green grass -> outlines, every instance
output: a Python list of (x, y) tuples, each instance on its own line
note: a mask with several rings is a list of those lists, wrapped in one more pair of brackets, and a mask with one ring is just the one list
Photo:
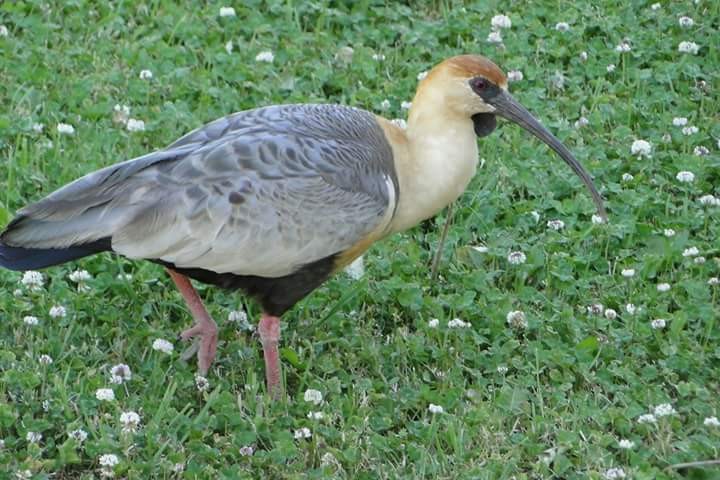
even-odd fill
[[(720, 458), (720, 428), (704, 425), (704, 418), (720, 415), (720, 287), (706, 283), (720, 274), (720, 208), (699, 205), (701, 195), (720, 196), (718, 2), (667, 2), (654, 11), (649, 2), (410, 2), (412, 7), (375, 1), (339, 2), (236, 1), (236, 18), (219, 18), (220, 2), (202, 8), (161, 0), (143, 2), (35, 1), (2, 2), (0, 21), (10, 32), (0, 43), (0, 226), (19, 208), (88, 171), (162, 147), (189, 130), (222, 115), (260, 105), (297, 102), (338, 102), (377, 111), (388, 98), (390, 118), (404, 117), (400, 102), (412, 99), (417, 75), (449, 55), (483, 53), (506, 70), (522, 70), (525, 79), (510, 86), (517, 98), (563, 140), (593, 174), (608, 200), (611, 223), (594, 226), (590, 197), (563, 162), (518, 127), (506, 124), (479, 143), (484, 164), (457, 206), (437, 281), (430, 277), (430, 264), (444, 221), (443, 216), (373, 247), (365, 257), (367, 274), (360, 282), (339, 274), (286, 315), (282, 341), (288, 401), (273, 404), (264, 393), (261, 346), (251, 334), (226, 320), (230, 311), (244, 309), (256, 320), (259, 308), (239, 294), (201, 287), (211, 313), (221, 324), (220, 353), (204, 393), (195, 388), (195, 364), (181, 361), (176, 334), (192, 322), (179, 295), (159, 266), (103, 255), (45, 271), (45, 286), (34, 293), (20, 283), (21, 273), (0, 272), (0, 479), (28, 470), (36, 478), (95, 478), (101, 454), (118, 455), (118, 478), (517, 478), (603, 478), (615, 466), (632, 479), (720, 478), (718, 466), (668, 469), (669, 465)], [(146, 132), (129, 132), (111, 121), (114, 104), (129, 104), (132, 118), (144, 120)], [(486, 42), (493, 14), (507, 13), (514, 25), (503, 32), (504, 49)], [(638, 417), (667, 402), (677, 411), (653, 424), (638, 424)], [(122, 433), (120, 413), (133, 410), (143, 417), (137, 433)], [(128, 363), (133, 379), (121, 385), (109, 384), (111, 366)], [(652, 157), (637, 159), (629, 150), (637, 138), (652, 143)], [(505, 321), (510, 310), (523, 310), (529, 326), (514, 330)], [(67, 276), (80, 267), (93, 275), (81, 292)], [(683, 116), (700, 131), (687, 137), (671, 121)], [(171, 356), (151, 349), (156, 337), (175, 342)], [(324, 403), (316, 407), (302, 398), (309, 387), (323, 392)], [(617, 319), (586, 312), (595, 302), (617, 311)], [(116, 400), (102, 403), (95, 398), (97, 388), (113, 388)], [(524, 251), (528, 262), (515, 266), (505, 259), (512, 250)], [(698, 55), (677, 52), (684, 39), (700, 45)], [(274, 63), (257, 63), (254, 56), (267, 49), (275, 53)], [(334, 58), (345, 45), (355, 49), (350, 63)], [(693, 245), (707, 261), (699, 263), (681, 253)], [(683, 169), (695, 173), (694, 183), (679, 183), (675, 177)], [(75, 135), (58, 135), (58, 122), (73, 124)], [(457, 316), (472, 326), (451, 330), (446, 324)], [(620, 54), (613, 49), (627, 36), (633, 50)], [(89, 433), (82, 444), (67, 435), (76, 428)], [(49, 317), (53, 304), (66, 307), (65, 318)], [(294, 440), (294, 430), (309, 427), (311, 439)], [(682, 29), (677, 21), (682, 14), (693, 18), (694, 26)], [(553, 232), (545, 223), (562, 219), (566, 228)], [(557, 71), (566, 77), (563, 90), (552, 85)], [(651, 329), (651, 320), (667, 319), (665, 329)], [(590, 121), (583, 129), (572, 126), (582, 114)], [(633, 440), (634, 449), (619, 449), (619, 439)], [(26, 326), (24, 316), (38, 316), (39, 326)], [(28, 431), (43, 434), (39, 443), (28, 442)], [(324, 420), (307, 419), (309, 411), (323, 411)], [(567, 33), (554, 30), (561, 20), (571, 25)], [(138, 78), (144, 68), (154, 72), (151, 81)], [(429, 404), (441, 405), (445, 413), (431, 414)], [(52, 356), (52, 365), (38, 363), (43, 353)], [(628, 302), (641, 309), (634, 316), (626, 312)], [(692, 154), (699, 145), (710, 150), (706, 156)], [(240, 454), (243, 446), (254, 446), (252, 457)], [(628, 267), (637, 271), (631, 279), (619, 274)], [(655, 288), (664, 281), (672, 285), (665, 294)], [(33, 123), (45, 124), (42, 134), (32, 130)], [(469, 247), (487, 245), (487, 254)]]

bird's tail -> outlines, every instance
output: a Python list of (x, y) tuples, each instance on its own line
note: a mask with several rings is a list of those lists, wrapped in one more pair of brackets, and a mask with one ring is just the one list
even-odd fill
[(18, 271), (31, 270), (35, 270), (60, 264), (104, 251), (111, 250), (110, 245), (109, 238), (82, 245), (63, 248), (35, 248), (15, 247), (6, 245), (0, 242), (0, 267)]

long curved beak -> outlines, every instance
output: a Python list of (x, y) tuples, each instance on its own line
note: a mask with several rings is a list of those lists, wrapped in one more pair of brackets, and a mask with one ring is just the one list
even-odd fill
[(493, 97), (489, 103), (496, 108), (495, 114), (512, 121), (523, 127), (550, 147), (567, 163), (589, 189), (598, 212), (604, 221), (607, 221), (607, 214), (603, 203), (603, 199), (597, 190), (590, 175), (564, 145), (551, 133), (527, 110), (506, 91), (502, 90), (499, 94)]

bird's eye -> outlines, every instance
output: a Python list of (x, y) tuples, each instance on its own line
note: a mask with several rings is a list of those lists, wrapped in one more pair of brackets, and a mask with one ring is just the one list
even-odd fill
[(474, 91), (478, 92), (485, 89), (487, 86), (487, 81), (483, 78), (479, 78), (479, 77), (471, 80), (471, 85)]

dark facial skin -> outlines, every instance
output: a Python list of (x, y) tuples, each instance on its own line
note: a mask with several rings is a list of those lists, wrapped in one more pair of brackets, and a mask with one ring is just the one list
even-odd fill
[(544, 127), (540, 124), (538, 120), (512, 97), (508, 92), (486, 78), (480, 76), (469, 79), (469, 85), (476, 94), (482, 98), (485, 103), (495, 108), (494, 113), (481, 113), (472, 116), (475, 133), (480, 137), (486, 136), (495, 129), (495, 116), (498, 115), (519, 125), (541, 140), (556, 152), (582, 180), (590, 191), (599, 214), (604, 220), (608, 220), (601, 195), (597, 190), (590, 176), (584, 168), (564, 145)]

